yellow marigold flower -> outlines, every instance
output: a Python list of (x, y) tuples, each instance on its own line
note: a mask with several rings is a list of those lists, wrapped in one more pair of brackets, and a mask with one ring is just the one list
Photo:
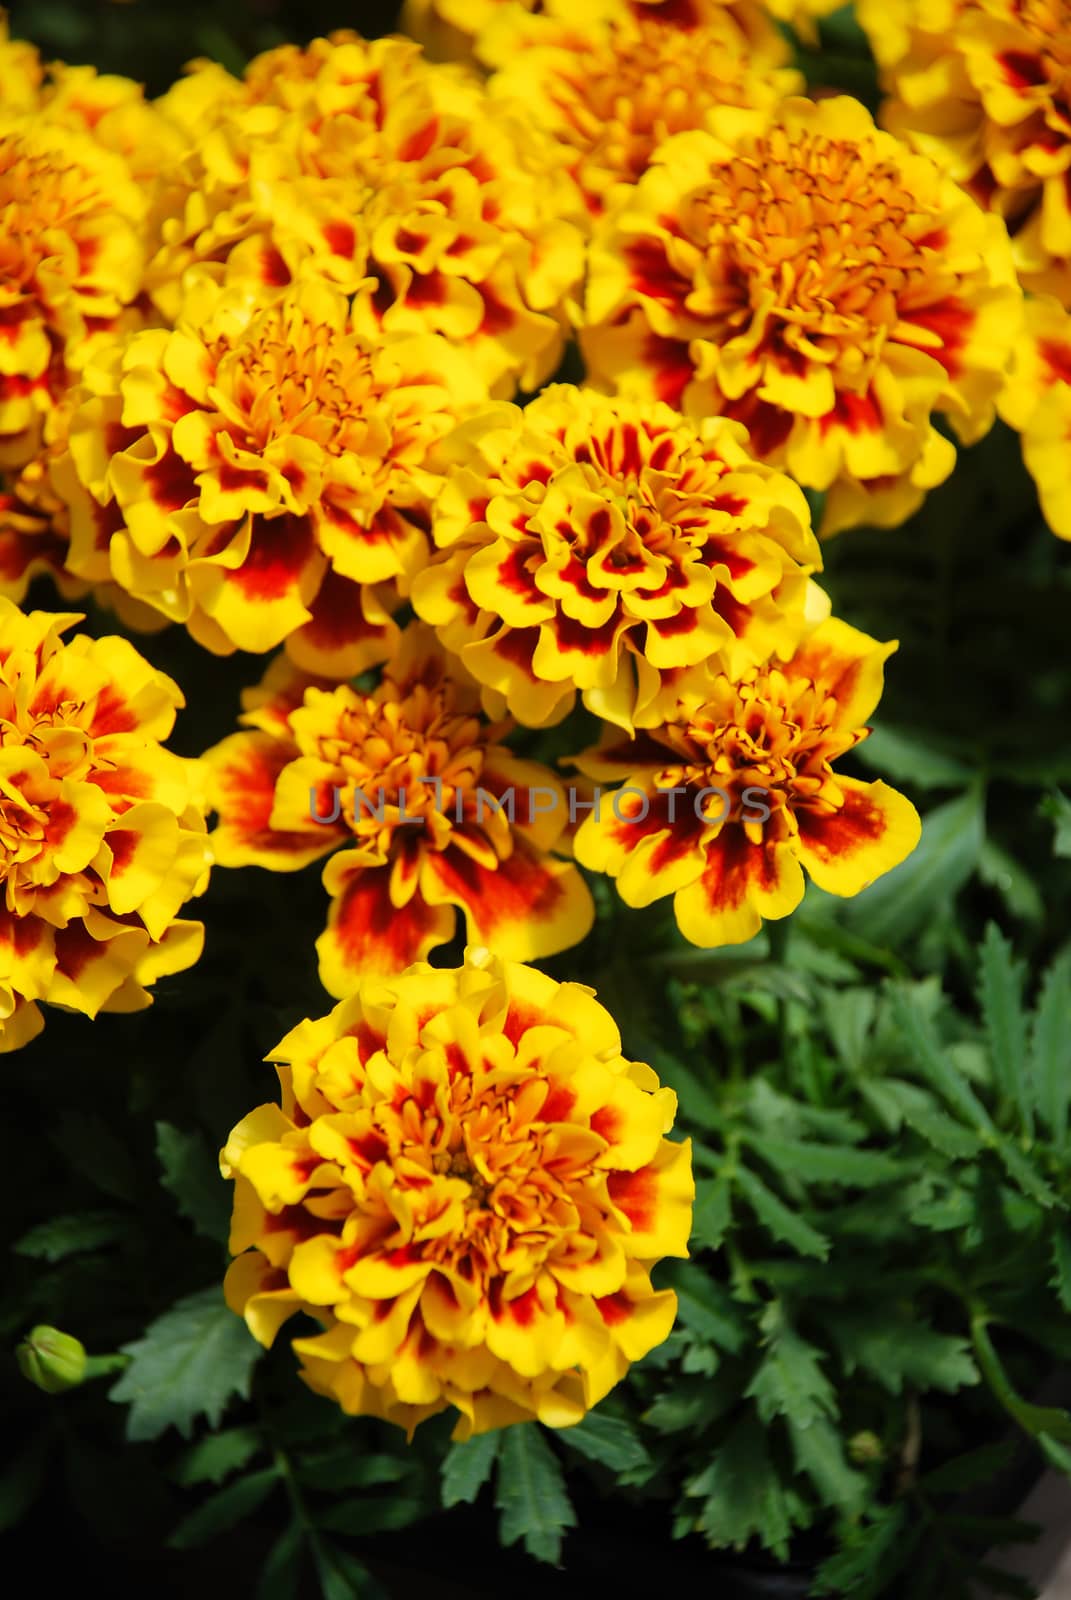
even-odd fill
[(18, 470), (40, 452), (44, 419), (89, 357), (100, 331), (113, 326), (140, 291), (144, 250), (139, 226), (144, 207), (141, 193), (124, 160), (80, 129), (33, 114), (20, 116), (0, 111), (0, 328), (0, 468)]
[(155, 203), (156, 250), (147, 278), (155, 300), (169, 319), (177, 312), (185, 267), (196, 261), (217, 263), (229, 281), (253, 284), (264, 297), (300, 278), (320, 277), (352, 293), (369, 278), (376, 291), (365, 303), (366, 316), (390, 334), (438, 333), (460, 348), (498, 394), (537, 386), (557, 365), (563, 345), (564, 301), (582, 273), (582, 234), (559, 213), (570, 185), (553, 168), (553, 146), (506, 107), (490, 99), (478, 77), (461, 68), (428, 64), (415, 44), (395, 37), (366, 42), (355, 34), (338, 33), (305, 49), (286, 45), (252, 61), (241, 83), (207, 63), (163, 98), (161, 111), (187, 131), (188, 155), (160, 186)]
[(591, 895), (573, 863), (552, 858), (570, 818), (563, 787), (547, 767), (519, 759), (501, 742), (513, 724), (490, 724), (480, 713), (478, 687), (446, 656), (429, 628), (413, 623), (373, 692), (309, 681), (281, 660), (270, 669), (261, 688), (246, 698), (248, 731), (232, 735), (208, 753), (213, 803), (221, 819), (212, 839), (216, 862), (292, 871), (331, 853), (322, 878), (332, 900), (327, 929), (318, 942), (321, 981), (332, 995), (343, 996), (368, 974), (395, 974), (454, 936), (458, 910), (463, 914), (470, 939), (485, 942), (510, 959), (534, 959), (555, 953), (584, 939), (594, 919)]
[(176, 919), (183, 904), (206, 887), (209, 857), (197, 767), (162, 748), (183, 698), (176, 684), (148, 664), (124, 638), (60, 637), (79, 616), (21, 611), (0, 597), (0, 833), (3, 843), (4, 900), (0, 912), (0, 1050), (12, 1050), (42, 1028), (39, 1001), (95, 1016), (100, 1010), (133, 1011), (151, 1003), (146, 989), (160, 976), (183, 970), (196, 961), (202, 946), (202, 924)]
[[(428, 496), (434, 481), (422, 465), (431, 444), (487, 393), (464, 354), (433, 334), (394, 337), (362, 329), (368, 294), (350, 304), (340, 291), (323, 283), (305, 282), (263, 307), (247, 289), (222, 289), (204, 277), (192, 284), (176, 328), (141, 330), (94, 369), (70, 424), (68, 457), (52, 474), (71, 505), (71, 571), (93, 580), (112, 576), (125, 591), (188, 627), (195, 639), (217, 653), (270, 650), (285, 639), (293, 659), (311, 671), (347, 677), (388, 656), (397, 632), (388, 614), (427, 555)], [(111, 508), (113, 530), (103, 551), (100, 509)]]
[(479, 38), (480, 59), (499, 68), (489, 80), (490, 91), (524, 104), (527, 113), (557, 141), (566, 155), (568, 169), (590, 214), (598, 216), (616, 186), (634, 183), (647, 169), (654, 149), (672, 134), (704, 126), (708, 111), (719, 105), (765, 106), (803, 88), (802, 74), (787, 68), (788, 46), (778, 38), (779, 52), (756, 56), (731, 7), (715, 0), (625, 6), (583, 24), (573, 16), (531, 15), (520, 6), (505, 7)]
[(611, 399), (567, 385), (554, 385), (524, 409), (502, 405), (463, 424), (443, 442), (438, 462), (447, 478), (433, 511), (435, 540), (443, 549), (413, 583), (413, 605), (486, 688), (492, 713), (503, 703), (521, 723), (542, 726), (566, 715), (578, 689), (590, 710), (626, 728), (658, 719), (654, 704), (664, 672), (697, 663), (722, 649), (744, 664), (790, 654), (803, 630), (808, 573), (821, 563), (805, 500), (796, 484), (750, 457), (739, 425), (713, 418), (696, 428), (665, 405)]
[(894, 650), (831, 618), (814, 631), (788, 662), (753, 669), (737, 681), (709, 666), (681, 679), (664, 724), (630, 741), (608, 733), (603, 745), (578, 760), (583, 772), (597, 779), (626, 779), (626, 784), (583, 821), (574, 838), (575, 854), (582, 865), (614, 875), (623, 901), (639, 907), (672, 893), (677, 923), (686, 938), (702, 947), (744, 942), (758, 932), (764, 919), (790, 915), (804, 895), (803, 867), (821, 888), (837, 895), (853, 895), (908, 856), (920, 839), (920, 819), (909, 801), (880, 781), (866, 782), (834, 774), (831, 764), (868, 735), (864, 723), (881, 697), (883, 661)]
[(603, 219), (593, 241), (583, 346), (592, 377), (631, 394), (668, 400), (693, 416), (725, 413), (747, 424), (754, 452), (811, 488), (829, 490), (823, 534), (861, 520), (888, 526), (901, 521), (952, 468), (956, 450), (933, 427), (934, 413), (943, 413), (965, 442), (986, 431), (1020, 319), (1021, 300), (1002, 220), (986, 214), (928, 159), (875, 128), (865, 108), (845, 96), (818, 102), (790, 98), (776, 114), (726, 107), (709, 113), (709, 130), (681, 134), (666, 142), (627, 202)]
[(226, 1297), (261, 1342), (270, 1345), (283, 1321), (300, 1309), (320, 1319), (325, 1332), (293, 1341), (306, 1383), (352, 1414), (370, 1414), (413, 1430), (423, 1419), (453, 1406), (458, 1439), (527, 1419), (562, 1428), (580, 1421), (637, 1360), (668, 1337), (676, 1314), (676, 1296), (651, 1288), (650, 1269), (663, 1256), (686, 1256), (694, 1194), (690, 1144), (667, 1141), (677, 1102), (648, 1066), (624, 1059), (617, 1027), (590, 990), (471, 948), (460, 970), (437, 970), (418, 962), (400, 977), (367, 981), (323, 1019), (301, 1023), (276, 1048), (283, 1103), (263, 1105), (237, 1124), (222, 1154), (222, 1171), (236, 1180)]
[(1026, 303), (1026, 336), (1018, 342), (1007, 385), (997, 404), (1003, 418), (1021, 433), (1024, 461), (1036, 484), (1043, 513), (1052, 531), (1061, 539), (1071, 539), (1071, 315), (1052, 297), (1030, 297)]
[(1022, 281), (1028, 288), (1055, 293), (1066, 307), (1071, 304), (1071, 15), (1066, 0), (859, 0), (858, 11), (891, 95), (882, 115), (888, 126), (937, 159), (983, 204), (1006, 219)]

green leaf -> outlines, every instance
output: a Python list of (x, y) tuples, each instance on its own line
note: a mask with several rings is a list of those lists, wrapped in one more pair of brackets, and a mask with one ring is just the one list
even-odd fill
[(825, 1504), (835, 1506), (851, 1516), (859, 1515), (870, 1496), (870, 1485), (866, 1476), (849, 1465), (841, 1436), (836, 1428), (824, 1418), (813, 1418), (806, 1426), (790, 1415), (787, 1419), (797, 1470), (807, 1475), (816, 1486)]
[(1028, 922), (1040, 922), (1044, 916), (1044, 901), (1034, 879), (1018, 862), (991, 839), (987, 838), (982, 845), (978, 862), (978, 875), (981, 881), (996, 890), (1001, 896), (1008, 911), (1014, 916)]
[(184, 1453), (174, 1474), (175, 1482), (185, 1487), (205, 1482), (218, 1484), (247, 1463), (263, 1446), (262, 1436), (255, 1428), (241, 1427), (207, 1435)]
[(937, 1108), (931, 1096), (916, 1086), (897, 1079), (884, 1079), (881, 1085), (882, 1090), (894, 1104), (905, 1121), (941, 1154), (956, 1160), (974, 1158), (982, 1148), (982, 1142), (977, 1135)]
[(207, 1542), (252, 1514), (279, 1483), (278, 1469), (273, 1465), (249, 1476), (235, 1480), (215, 1494), (182, 1521), (167, 1540), (169, 1547), (181, 1550), (193, 1548)]
[(325, 1539), (318, 1537), (311, 1544), (322, 1593), (322, 1600), (387, 1600), (381, 1585), (374, 1579), (364, 1564), (354, 1556)]
[(215, 1286), (182, 1299), (148, 1326), (143, 1338), (121, 1347), (131, 1361), (108, 1397), (131, 1406), (127, 1421), (127, 1438), (133, 1442), (155, 1438), (172, 1425), (187, 1438), (197, 1416), (206, 1415), (212, 1427), (216, 1427), (230, 1398), (236, 1394), (248, 1398), (253, 1367), (262, 1352), (243, 1323), (224, 1303), (220, 1289)]
[(324, 1529), (351, 1537), (398, 1531), (413, 1524), (426, 1514), (428, 1508), (420, 1498), (393, 1493), (387, 1496), (362, 1495), (337, 1502), (319, 1514), (318, 1525)]
[(567, 1494), (560, 1466), (538, 1426), (533, 1423), (521, 1423), (505, 1429), (499, 1453), (495, 1503), (500, 1514), (499, 1529), (500, 1544), (508, 1546), (522, 1539), (526, 1552), (536, 1559), (554, 1564), (559, 1561), (564, 1530), (576, 1524), (575, 1514)]
[(871, 1373), (889, 1391), (898, 1395), (905, 1386), (950, 1392), (978, 1383), (979, 1375), (965, 1337), (943, 1333), (925, 1323), (889, 1316), (887, 1307), (874, 1312), (831, 1310), (827, 1315), (827, 1323), (840, 1349), (848, 1375), (861, 1368)]
[(1055, 1275), (1049, 1282), (1056, 1289), (1059, 1300), (1065, 1311), (1071, 1312), (1071, 1236), (1065, 1228), (1061, 1228), (1056, 1231), (1053, 1242), (1053, 1251)]
[(97, 1250), (130, 1234), (131, 1222), (127, 1215), (115, 1211), (99, 1210), (58, 1216), (35, 1226), (19, 1239), (13, 1248), (20, 1255), (55, 1263), (71, 1255)]
[(678, 1299), (678, 1322), (692, 1334), (733, 1353), (738, 1353), (750, 1339), (748, 1320), (741, 1306), (733, 1300), (731, 1293), (696, 1264), (672, 1262), (663, 1267), (663, 1281), (676, 1291)]
[(1032, 1095), (1027, 1073), (1027, 1026), (1022, 1004), (1022, 978), (1020, 965), (1013, 960), (1011, 946), (994, 923), (989, 922), (982, 945), (979, 997), (987, 1029), (995, 1083), (1003, 1098), (1018, 1104), (1027, 1132), (1032, 1131)]
[(609, 1416), (604, 1416), (597, 1412), (590, 1412), (575, 1426), (561, 1430), (559, 1437), (564, 1446), (600, 1463), (615, 1473), (622, 1473), (649, 1467), (650, 1457), (635, 1431), (626, 1421)]
[(780, 1474), (770, 1458), (765, 1432), (753, 1412), (747, 1414), (734, 1426), (706, 1469), (685, 1486), (688, 1496), (705, 1498), (696, 1524), (712, 1547), (741, 1550), (755, 1535), (782, 1560), (787, 1559), (793, 1519)]
[(894, 985), (890, 989), (890, 1001), (892, 1013), (911, 1055), (912, 1063), (968, 1125), (978, 1133), (991, 1135), (989, 1142), (995, 1142), (995, 1133), (991, 1118), (960, 1071), (953, 1065), (943, 1050), (932, 1022), (911, 999), (910, 992), (902, 986)]
[(304, 1542), (304, 1531), (298, 1522), (292, 1521), (273, 1545), (261, 1571), (256, 1590), (256, 1600), (298, 1600)]
[(1067, 1038), (1071, 1025), (1071, 961), (1065, 958), (1053, 963), (1045, 974), (1035, 1015), (1030, 1054), (1030, 1080), (1033, 1086), (1039, 1116), (1048, 1127), (1055, 1143), (1062, 1147), (1067, 1137), (1069, 1107), (1071, 1103), (1071, 1072), (1069, 1068)]
[(899, 947), (922, 929), (937, 909), (946, 910), (975, 869), (984, 836), (984, 817), (981, 790), (977, 787), (933, 810), (924, 817), (921, 842), (911, 856), (851, 901), (845, 911), (846, 924), (878, 946)]
[(767, 1344), (766, 1354), (744, 1392), (745, 1398), (754, 1398), (760, 1419), (767, 1425), (777, 1416), (791, 1417), (799, 1427), (806, 1427), (823, 1416), (832, 1417), (838, 1413), (834, 1388), (820, 1366), (821, 1353), (798, 1335), (786, 1319), (782, 1306), (776, 1301), (768, 1305), (759, 1322)]
[(1050, 1186), (1036, 1171), (1025, 1154), (1008, 1137), (1000, 1136), (996, 1143), (997, 1151), (1007, 1171), (1021, 1191), (1046, 1209), (1063, 1204), (1060, 1198)]
[(1054, 823), (1055, 830), (1053, 853), (1058, 857), (1071, 857), (1071, 801), (1060, 790), (1054, 790), (1043, 799), (1039, 807), (1040, 813)]
[(871, 732), (858, 748), (856, 754), (863, 765), (894, 781), (906, 783), (918, 790), (967, 787), (975, 776), (973, 768), (957, 758), (943, 752), (912, 734), (894, 729), (884, 724)]
[(854, 1600), (873, 1600), (888, 1593), (892, 1581), (911, 1561), (926, 1529), (924, 1520), (911, 1512), (907, 1503), (902, 1501), (880, 1511), (869, 1524), (849, 1530), (840, 1549), (818, 1569), (811, 1593), (817, 1595), (831, 1593), (847, 1595)]
[(903, 1162), (883, 1152), (747, 1134), (746, 1142), (784, 1177), (797, 1177), (805, 1182), (866, 1187), (904, 1179), (908, 1171)]
[(789, 1245), (801, 1254), (827, 1260), (830, 1248), (829, 1241), (801, 1217), (784, 1205), (758, 1177), (745, 1167), (734, 1172), (734, 1180), (750, 1204), (756, 1215), (775, 1239)]
[(298, 1470), (302, 1485), (314, 1490), (330, 1492), (353, 1488), (377, 1488), (397, 1483), (413, 1475), (413, 1460), (381, 1453), (362, 1454), (354, 1450), (353, 1442), (349, 1442), (314, 1459), (303, 1461)]
[(997, 1400), (1025, 1431), (1033, 1435), (1048, 1434), (1059, 1444), (1071, 1445), (1071, 1413), (1059, 1408), (1038, 1406), (1022, 1399), (1012, 1387), (987, 1331), (985, 1315), (980, 1313), (973, 1317), (971, 1327), (974, 1347), (979, 1366), (985, 1379)]
[(218, 1161), (211, 1153), (203, 1136), (198, 1131), (188, 1132), (162, 1121), (156, 1123), (156, 1155), (160, 1165), (163, 1185), (175, 1199), (180, 1212), (202, 1236), (221, 1243), (227, 1236), (231, 1204), (231, 1188), (220, 1176)]
[(720, 1248), (731, 1222), (731, 1186), (725, 1178), (709, 1179), (699, 1178), (696, 1185), (696, 1199), (693, 1212), (692, 1241), (698, 1247), (713, 1250)]
[(497, 1458), (502, 1436), (500, 1432), (492, 1431), (451, 1445), (442, 1463), (442, 1504), (447, 1508), (459, 1503), (470, 1503), (475, 1501), (482, 1487), (488, 1481)]
[(643, 1415), (644, 1422), (658, 1432), (666, 1434), (703, 1430), (737, 1405), (739, 1398), (739, 1384), (735, 1376), (730, 1380), (720, 1380), (720, 1376), (713, 1381), (704, 1377), (683, 1378), (662, 1392)]
[(876, 1011), (877, 999), (873, 989), (863, 988), (825, 989), (822, 995), (822, 1007), (830, 1037), (840, 1059), (853, 1073), (865, 1066), (867, 1044)]

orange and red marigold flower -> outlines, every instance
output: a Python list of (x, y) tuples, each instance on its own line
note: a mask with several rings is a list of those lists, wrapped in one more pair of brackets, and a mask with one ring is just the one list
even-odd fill
[(1007, 384), (997, 404), (1003, 419), (1021, 432), (1024, 461), (1036, 484), (1043, 513), (1052, 531), (1061, 539), (1071, 539), (1071, 317), (1054, 297), (1040, 296), (1026, 300), (1026, 334), (1017, 345)]
[(679, 134), (662, 145), (644, 179), (602, 220), (593, 240), (582, 343), (592, 380), (631, 395), (668, 400), (692, 416), (727, 414), (748, 426), (752, 451), (813, 489), (828, 490), (822, 533), (860, 522), (898, 524), (952, 470), (956, 450), (933, 426), (942, 413), (965, 442), (987, 430), (1019, 324), (1021, 300), (1004, 223), (986, 214), (928, 159), (875, 128), (865, 108), (844, 96), (816, 103), (791, 98), (774, 112), (727, 107), (709, 113), (708, 130)]
[(590, 778), (626, 781), (613, 796), (599, 796), (599, 809), (584, 819), (574, 838), (575, 856), (587, 868), (611, 873), (626, 904), (643, 906), (672, 893), (678, 926), (689, 941), (704, 947), (743, 942), (758, 932), (764, 918), (781, 918), (793, 912), (804, 895), (803, 867), (821, 889), (851, 896), (904, 859), (919, 843), (919, 816), (905, 798), (880, 781), (866, 782), (834, 773), (831, 764), (866, 737), (865, 721), (881, 696), (883, 662), (895, 645), (882, 645), (833, 618), (818, 626), (789, 661), (751, 670), (736, 680), (716, 671), (716, 663), (679, 678), (676, 706), (666, 705), (665, 723), (628, 741), (609, 729), (602, 745), (577, 760)]
[(69, 428), (69, 448), (54, 476), (71, 505), (70, 569), (94, 582), (112, 578), (128, 593), (189, 628), (196, 640), (217, 653), (270, 650), (285, 639), (292, 658), (309, 670), (345, 678), (388, 656), (397, 632), (388, 615), (426, 557), (429, 493), (435, 482), (422, 465), (431, 444), (487, 393), (462, 354), (433, 334), (390, 338), (366, 322), (368, 292), (349, 302), (338, 289), (311, 281), (262, 307), (247, 289), (221, 289), (204, 276), (190, 283), (183, 315), (175, 328), (143, 330), (90, 370)]
[(0, 908), (0, 1050), (12, 1050), (35, 1036), (43, 1025), (39, 1001), (94, 1015), (101, 1010), (134, 1011), (150, 1004), (147, 989), (158, 977), (188, 968), (201, 953), (202, 924), (178, 919), (179, 910), (207, 883), (209, 854), (196, 765), (161, 748), (183, 699), (175, 683), (153, 669), (123, 638), (60, 637), (78, 616), (34, 612), (26, 616), (0, 597), (0, 836), (2, 843), (3, 904)]
[(478, 687), (445, 654), (428, 628), (412, 623), (375, 691), (316, 685), (281, 662), (271, 668), (262, 690), (247, 698), (249, 731), (233, 735), (207, 754), (219, 824), (212, 838), (215, 860), (225, 866), (256, 864), (276, 870), (296, 870), (331, 853), (323, 878), (332, 902), (327, 929), (318, 942), (321, 981), (330, 993), (343, 997), (366, 975), (397, 973), (453, 937), (459, 909), (472, 940), (489, 943), (504, 957), (523, 960), (552, 954), (581, 941), (594, 921), (591, 895), (573, 862), (553, 858), (570, 820), (564, 787), (547, 768), (518, 758), (501, 742), (511, 723), (490, 724), (480, 711)]
[(675, 1319), (676, 1295), (652, 1288), (650, 1270), (661, 1256), (686, 1256), (694, 1194), (689, 1144), (668, 1141), (676, 1101), (648, 1066), (624, 1059), (618, 1029), (590, 990), (473, 948), (459, 970), (435, 970), (421, 962), (394, 979), (368, 979), (327, 1017), (302, 1023), (276, 1048), (283, 1103), (262, 1105), (236, 1126), (222, 1154), (223, 1171), (236, 1180), (226, 1297), (261, 1342), (269, 1345), (290, 1314), (310, 1312), (325, 1331), (293, 1341), (305, 1381), (350, 1413), (373, 1415), (412, 1428), (452, 1405), (459, 1438), (527, 1419), (562, 1428), (580, 1421), (637, 1360), (666, 1338)]
[(937, 159), (982, 204), (1006, 219), (1022, 283), (1030, 289), (1052, 293), (1071, 308), (1071, 7), (1066, 0), (858, 0), (857, 10), (891, 96), (882, 110), (885, 125)]
[(578, 688), (588, 709), (626, 729), (658, 720), (656, 701), (663, 674), (725, 651), (741, 666), (790, 653), (803, 631), (809, 572), (821, 562), (806, 502), (796, 484), (750, 457), (739, 425), (712, 418), (697, 428), (665, 405), (617, 400), (555, 384), (521, 411), (509, 405), (479, 414), (443, 441), (435, 461), (447, 480), (433, 507), (433, 535), (441, 550), (412, 584), (413, 606), (481, 683), (493, 711), (503, 704), (522, 724), (545, 725), (567, 714)]

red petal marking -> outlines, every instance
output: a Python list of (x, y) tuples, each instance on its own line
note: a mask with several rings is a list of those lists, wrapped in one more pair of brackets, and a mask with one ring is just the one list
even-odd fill
[(539, 1120), (546, 1122), (560, 1122), (566, 1120), (575, 1105), (577, 1097), (575, 1091), (560, 1083), (552, 1081), (549, 1092), (539, 1113)]
[[(880, 409), (870, 393), (859, 395), (844, 391), (837, 395), (833, 408), (819, 419), (819, 430), (824, 435), (838, 425), (854, 435), (865, 431), (877, 432), (882, 429), (883, 421)], [(913, 321), (926, 324), (922, 314), (917, 313), (912, 316)]]
[[(1062, 342), (1054, 340), (1043, 339), (1038, 341), (1038, 351), (1040, 359), (1048, 366), (1052, 373), (1054, 381), (1059, 381), (1071, 384), (1071, 342)], [(1071, 197), (1071, 188), (1068, 195)]]
[(533, 579), (525, 564), (532, 553), (532, 549), (521, 546), (512, 548), (509, 554), (499, 565), (496, 576), (499, 582), (513, 593), (526, 597), (539, 594)]
[(294, 592), (300, 572), (317, 546), (309, 518), (286, 515), (271, 519), (255, 518), (249, 553), (243, 565), (232, 574), (232, 579), (249, 599), (272, 600)]
[(119, 690), (114, 685), (106, 685), (98, 696), (89, 731), (96, 738), (109, 734), (133, 731), (138, 727), (137, 716)]
[(357, 1041), (358, 1057), (362, 1065), (366, 1064), (370, 1057), (383, 1047), (385, 1040), (385, 1036), (372, 1027), (367, 1021), (362, 1019), (353, 1034)]
[(347, 1144), (355, 1158), (371, 1167), (377, 1162), (385, 1158), (389, 1151), (389, 1143), (377, 1130), (371, 1130), (365, 1134), (347, 1139)]
[(245, 469), (223, 460), (218, 467), (218, 476), (220, 488), (225, 491), (253, 488), (264, 489), (268, 481), (268, 474), (260, 469), (251, 468)]
[(534, 1320), (538, 1306), (538, 1299), (536, 1287), (532, 1285), (525, 1293), (510, 1301), (503, 1303), (502, 1309), (504, 1313), (508, 1313), (513, 1321), (522, 1327), (529, 1327)]
[(277, 1212), (266, 1212), (262, 1226), (264, 1233), (290, 1232), (294, 1234), (300, 1242), (323, 1234), (338, 1234), (341, 1230), (343, 1219), (331, 1220), (310, 1215), (301, 1205), (286, 1205)]
[(502, 922), (515, 923), (546, 918), (566, 893), (560, 879), (550, 874), (545, 865), (521, 840), (515, 839), (514, 852), (494, 869), (483, 867), (462, 851), (449, 848), (434, 859), (435, 869), (444, 889), (469, 909), (485, 937), (491, 937), (496, 926)]
[(49, 814), (44, 836), (47, 844), (54, 849), (61, 845), (77, 821), (77, 814), (74, 808), (66, 802), (55, 800), (49, 808)]
[(75, 984), (85, 967), (104, 953), (106, 947), (92, 938), (86, 930), (84, 923), (72, 921), (66, 928), (55, 930), (55, 948), (57, 968)]
[(747, 428), (751, 445), (755, 453), (763, 458), (775, 452), (784, 442), (791, 432), (794, 421), (793, 413), (758, 399), (752, 392), (735, 401), (724, 401), (721, 408), (724, 414), (740, 422)]
[(560, 649), (577, 651), (585, 655), (596, 656), (605, 654), (613, 648), (620, 621), (615, 614), (604, 623), (596, 627), (587, 626), (578, 620), (559, 612), (550, 623)]
[[(961, 368), (958, 357), (976, 317), (974, 311), (953, 299), (949, 298), (932, 306), (910, 312), (904, 319), (934, 332), (942, 341), (942, 350), (928, 352), (943, 366), (951, 378), (957, 376)], [(876, 421), (873, 427), (881, 428), (880, 414), (875, 406)]]
[(508, 305), (485, 283), (480, 285), (480, 291), (484, 304), (484, 311), (478, 332), (492, 336), (496, 336), (512, 328), (516, 320), (516, 311)]
[(535, 676), (532, 670), (532, 658), (539, 639), (539, 626), (534, 627), (510, 629), (506, 627), (494, 640), (494, 652), (503, 659), (522, 668), (533, 680)]
[(598, 1135), (612, 1143), (619, 1137), (623, 1124), (623, 1118), (619, 1108), (605, 1106), (596, 1111), (590, 1119), (590, 1128)]
[(527, 1030), (539, 1025), (546, 1019), (537, 1012), (511, 999), (502, 1027), (503, 1034), (515, 1048)]
[(351, 258), (355, 251), (356, 235), (353, 226), (343, 222), (329, 222), (322, 225), (321, 232), (331, 252), (339, 256)]
[(176, 453), (169, 449), (160, 460), (144, 469), (144, 475), (151, 497), (162, 510), (171, 511), (183, 508), (191, 500), (196, 498), (197, 492), (193, 474), (188, 466)]
[(329, 569), (324, 576), (317, 594), (310, 604), (311, 620), (300, 630), (303, 638), (309, 638), (319, 650), (328, 651), (342, 647), (373, 631), (383, 631), (367, 623), (363, 611), (361, 586)]
[[(0, 534), (0, 575), (9, 582), (17, 581), (34, 565), (49, 566), (58, 572), (64, 568), (68, 548), (67, 541), (51, 533), (23, 534), (5, 528)], [(10, 497), (0, 497), (0, 513), (11, 506)]]
[(650, 626), (663, 638), (672, 638), (694, 631), (698, 625), (696, 610), (683, 606), (677, 614), (668, 618), (651, 620)]
[(658, 1181), (656, 1172), (649, 1166), (634, 1172), (612, 1172), (608, 1175), (607, 1186), (611, 1200), (631, 1221), (634, 1229), (638, 1231), (650, 1231), (654, 1224), (657, 1205)]
[(700, 18), (698, 10), (693, 0), (656, 0), (655, 4), (647, 3), (631, 4), (630, 9), (634, 15), (641, 19), (653, 16), (661, 23), (687, 30), (694, 28), (699, 25)]
[(136, 851), (140, 836), (134, 829), (113, 829), (107, 834), (106, 841), (113, 854), (112, 877), (120, 876), (128, 867)]
[(415, 275), (406, 292), (406, 304), (419, 307), (441, 305), (448, 297), (448, 290), (440, 274), (430, 274), (428, 275)]
[(887, 820), (881, 808), (870, 801), (865, 792), (846, 789), (844, 803), (836, 812), (828, 814), (802, 807), (796, 811), (801, 840), (828, 859), (856, 852), (863, 844), (876, 842), (884, 836), (888, 826)]
[(1041, 86), (1048, 81), (1043, 61), (1038, 56), (1022, 51), (1009, 50), (999, 53), (997, 58), (1000, 63), (1009, 86), (1018, 89)]
[(708, 903), (712, 908), (735, 907), (747, 902), (750, 887), (754, 884), (771, 891), (777, 883), (772, 854), (768, 854), (765, 844), (752, 845), (742, 827), (736, 823), (728, 823), (707, 848), (706, 866), (701, 880)]
[(365, 967), (380, 972), (402, 971), (420, 957), (422, 941), (437, 923), (436, 908), (429, 907), (417, 891), (404, 908), (394, 907), (389, 896), (390, 866), (363, 869), (355, 875), (341, 895), (332, 927), (343, 961), (355, 969)]
[(614, 1326), (628, 1319), (633, 1314), (633, 1304), (622, 1290), (604, 1297), (595, 1297), (595, 1304), (606, 1326)]
[(432, 147), (439, 133), (438, 117), (432, 116), (423, 127), (414, 132), (398, 150), (398, 159), (403, 162), (418, 161), (424, 157)]
[(263, 248), (261, 255), (261, 271), (262, 281), (267, 285), (274, 287), (285, 287), (291, 282), (291, 275), (286, 263), (278, 249), (270, 245)]
[(691, 281), (673, 268), (668, 259), (664, 243), (656, 239), (638, 239), (626, 245), (623, 252), (627, 266), (632, 274), (632, 287), (636, 292), (665, 305), (679, 305), (692, 289)]

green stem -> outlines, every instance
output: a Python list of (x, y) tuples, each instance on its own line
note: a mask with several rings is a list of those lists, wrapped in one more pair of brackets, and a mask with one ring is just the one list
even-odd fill
[(1059, 1408), (1036, 1406), (1026, 1401), (1013, 1389), (988, 1333), (989, 1315), (983, 1306), (973, 1311), (970, 1324), (973, 1349), (980, 1369), (995, 1398), (1015, 1421), (1034, 1438), (1041, 1434), (1047, 1434), (1063, 1444), (1071, 1444), (1071, 1414)]

